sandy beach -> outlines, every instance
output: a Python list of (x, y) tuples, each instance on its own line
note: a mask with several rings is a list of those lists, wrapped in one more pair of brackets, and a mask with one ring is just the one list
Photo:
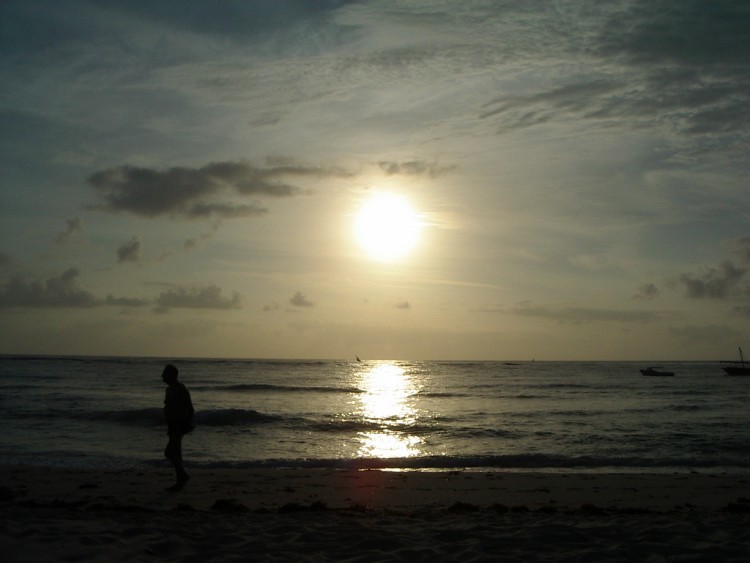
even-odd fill
[(0, 468), (0, 548), (4, 561), (427, 561), (747, 561), (750, 557), (750, 478), (745, 476), (698, 474), (585, 474), (458, 471), (448, 472), (412, 472), (281, 469), (268, 470), (212, 469), (194, 470), (185, 491), (170, 494), (163, 489), (172, 483), (168, 469), (130, 471), (55, 469), (5, 466)]

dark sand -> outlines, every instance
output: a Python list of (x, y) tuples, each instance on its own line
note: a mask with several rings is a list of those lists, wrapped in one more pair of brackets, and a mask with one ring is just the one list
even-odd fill
[(0, 557), (4, 561), (426, 561), (742, 561), (750, 561), (750, 478), (745, 476), (698, 474), (613, 474), (478, 472), (412, 472), (325, 470), (194, 470), (185, 491), (170, 494), (163, 489), (172, 483), (169, 470), (71, 470), (0, 466)]

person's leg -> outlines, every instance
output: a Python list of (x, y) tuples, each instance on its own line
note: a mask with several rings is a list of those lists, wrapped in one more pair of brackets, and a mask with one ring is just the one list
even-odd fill
[(165, 457), (170, 460), (175, 470), (176, 484), (167, 490), (176, 491), (181, 490), (189, 479), (188, 475), (184, 469), (182, 457), (182, 451), (181, 446), (182, 434), (176, 433), (169, 435), (169, 441), (164, 453)]

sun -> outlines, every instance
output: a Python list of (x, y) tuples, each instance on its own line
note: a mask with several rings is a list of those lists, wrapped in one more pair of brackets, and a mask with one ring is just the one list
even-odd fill
[(414, 249), (419, 242), (422, 227), (418, 213), (413, 209), (405, 197), (393, 193), (379, 192), (369, 197), (363, 204), (356, 215), (354, 229), (356, 241), (371, 259), (386, 262), (392, 262), (404, 257)]

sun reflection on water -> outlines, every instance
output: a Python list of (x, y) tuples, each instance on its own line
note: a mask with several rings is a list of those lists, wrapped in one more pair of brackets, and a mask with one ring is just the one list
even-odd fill
[(361, 414), (366, 421), (380, 425), (380, 430), (360, 433), (361, 445), (358, 452), (361, 457), (378, 458), (411, 457), (419, 454), (422, 440), (416, 436), (408, 434), (408, 429), (416, 420), (416, 411), (413, 406), (412, 396), (417, 390), (410, 376), (399, 365), (383, 362), (376, 365), (361, 374), (360, 386), (364, 392), (359, 396), (361, 403)]

